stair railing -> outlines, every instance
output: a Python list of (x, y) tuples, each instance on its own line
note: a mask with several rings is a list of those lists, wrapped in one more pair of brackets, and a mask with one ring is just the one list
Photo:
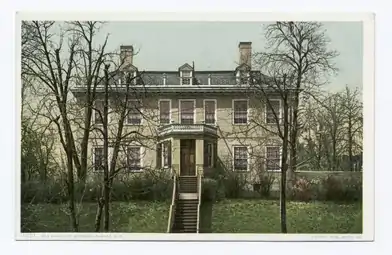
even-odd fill
[(173, 184), (172, 201), (170, 207), (169, 214), (167, 230), (167, 233), (171, 233), (173, 226), (174, 222), (174, 218), (176, 207), (177, 189), (177, 176), (176, 172), (173, 172)]
[(198, 183), (198, 199), (197, 216), (197, 233), (201, 232), (200, 231), (200, 213), (201, 203), (202, 185), (202, 181), (203, 169), (201, 166), (200, 169), (198, 169), (197, 179)]

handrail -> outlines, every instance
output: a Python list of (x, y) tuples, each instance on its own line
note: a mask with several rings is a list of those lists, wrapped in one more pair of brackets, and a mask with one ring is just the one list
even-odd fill
[(170, 206), (168, 224), (167, 229), (167, 233), (171, 233), (172, 228), (174, 221), (175, 208), (176, 204), (175, 205), (176, 200), (177, 186), (177, 176), (175, 172), (173, 175), (173, 186), (172, 201)]
[(200, 214), (201, 202), (202, 186), (202, 175), (201, 171), (198, 171), (198, 176), (197, 174), (198, 180), (198, 200), (197, 217), (197, 233), (199, 233), (200, 229)]

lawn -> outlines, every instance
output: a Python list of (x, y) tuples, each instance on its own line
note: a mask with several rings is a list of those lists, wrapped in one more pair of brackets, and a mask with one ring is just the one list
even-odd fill
[[(205, 202), (202, 209), (202, 231), (217, 233), (280, 233), (279, 202), (264, 200), (225, 200), (212, 205)], [(287, 216), (288, 232), (293, 233), (362, 233), (362, 209), (361, 204), (347, 204), (325, 203), (317, 202), (313, 203), (287, 202)], [(165, 233), (166, 229), (169, 210), (169, 202), (113, 202), (111, 212), (111, 232)], [(44, 204), (23, 206), (22, 213), (26, 232), (69, 232), (69, 220), (65, 213), (66, 205)], [(80, 232), (93, 232), (96, 209), (96, 203), (85, 203), (81, 211), (80, 220)]]
[[(116, 232), (161, 233), (165, 233), (167, 229), (167, 225), (169, 210), (169, 203), (161, 202), (138, 202), (113, 202), (111, 206), (111, 224), (110, 228), (111, 232)], [(25, 205), (22, 210), (22, 219), (25, 218), (26, 232), (70, 232), (69, 218), (65, 213), (66, 209), (66, 205), (48, 204), (38, 204), (36, 205), (30, 205), (27, 209)], [(81, 210), (80, 221), (80, 232), (94, 232), (95, 215), (97, 207), (96, 203), (85, 203)]]
[[(362, 204), (343, 204), (315, 202), (313, 203), (287, 202), (287, 227), (289, 233), (362, 233)], [(213, 233), (280, 233), (280, 226), (279, 201), (257, 200), (226, 200), (213, 205), (211, 221), (211, 228)]]

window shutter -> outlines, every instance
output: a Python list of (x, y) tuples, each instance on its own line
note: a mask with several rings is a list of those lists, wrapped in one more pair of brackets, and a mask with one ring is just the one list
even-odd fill
[(172, 164), (172, 144), (170, 140), (168, 143), (168, 164), (170, 168)]
[(208, 155), (207, 142), (205, 139), (203, 142), (203, 150), (204, 160), (203, 164), (206, 168), (208, 165), (208, 160), (207, 162)]
[(158, 143), (157, 145), (156, 152), (156, 168), (158, 169), (162, 168), (162, 143)]
[(218, 145), (216, 141), (214, 144), (213, 142), (213, 166), (216, 168), (218, 164), (218, 150), (217, 145)]

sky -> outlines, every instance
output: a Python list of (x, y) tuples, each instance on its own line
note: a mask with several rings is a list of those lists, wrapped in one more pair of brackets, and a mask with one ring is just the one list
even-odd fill
[[(238, 42), (243, 41), (251, 41), (253, 52), (263, 50), (265, 40), (263, 36), (263, 22), (144, 22), (129, 21), (125, 22), (111, 21), (106, 24), (100, 32), (98, 40), (103, 40), (105, 35), (109, 33), (108, 50), (119, 49), (120, 45), (133, 45), (138, 54), (134, 58), (133, 64), (141, 70), (176, 70), (186, 62), (190, 64), (194, 61), (196, 70), (234, 70), (238, 61)], [(330, 79), (329, 90), (334, 91), (342, 89), (346, 84), (351, 87), (363, 87), (362, 80), (363, 46), (361, 22), (323, 22), (327, 36), (331, 39), (330, 49), (337, 50), (340, 54), (335, 60), (339, 73)]]

